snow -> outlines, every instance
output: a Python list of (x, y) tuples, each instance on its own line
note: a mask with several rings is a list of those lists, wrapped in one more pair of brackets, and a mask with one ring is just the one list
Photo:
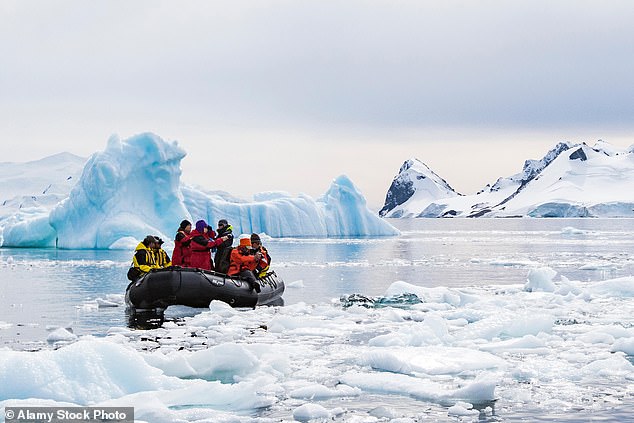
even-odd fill
[[(381, 214), (387, 217), (517, 217), (634, 217), (634, 194), (630, 188), (634, 182), (634, 152), (620, 150), (603, 141), (599, 141), (592, 147), (585, 144), (560, 143), (540, 160), (527, 160), (521, 173), (500, 179), (474, 195), (462, 195), (446, 190), (447, 183), (438, 177), (435, 181), (428, 177), (431, 169), (411, 166), (401, 170), (395, 180), (415, 181), (421, 178), (424, 184), (414, 183), (404, 201), (397, 204), (387, 202)], [(393, 185), (388, 192), (388, 198), (394, 197), (393, 193), (400, 191)], [(429, 188), (430, 183), (436, 184), (436, 188)]]
[[(297, 421), (350, 417), (344, 403), (378, 394), (398, 396), (446, 407), (447, 416), (476, 419), (490, 408), (482, 406), (493, 401), (543, 407), (573, 414), (583, 399), (592, 397), (596, 407), (609, 408), (615, 399), (596, 394), (608, 382), (621, 399), (634, 378), (634, 328), (619, 323), (631, 316), (631, 301), (634, 297), (634, 277), (585, 282), (557, 278), (555, 271), (546, 267), (527, 270), (531, 290), (518, 286), (486, 286), (462, 288), (424, 288), (397, 281), (386, 289), (385, 296), (409, 292), (424, 300), (407, 308), (343, 306), (336, 303), (298, 304), (238, 311), (221, 302), (212, 302), (209, 309), (177, 323), (170, 322), (157, 329), (142, 331), (114, 327), (105, 338), (82, 336), (59, 348), (34, 352), (0, 350), (0, 407), (23, 405), (59, 405), (134, 406), (137, 421), (255, 421), (246, 416), (263, 409), (284, 410)], [(357, 413), (357, 419), (397, 418), (399, 413), (384, 406)], [(66, 329), (55, 329), (54, 339), (66, 339)]]
[(317, 199), (301, 194), (297, 198), (281, 191), (256, 194), (253, 201), (237, 199), (229, 194), (180, 184), (180, 163), (187, 153), (175, 142), (168, 142), (151, 133), (143, 133), (122, 141), (114, 135), (110, 138), (104, 151), (95, 153), (87, 160), (66, 154), (56, 155), (36, 162), (0, 164), (0, 180), (7, 183), (0, 191), (5, 200), (0, 209), (1, 246), (26, 247), (55, 247), (69, 249), (131, 249), (149, 233), (167, 240), (171, 239), (181, 220), (186, 218), (191, 221), (203, 219), (213, 225), (222, 217), (228, 219), (236, 234), (257, 232), (274, 237), (296, 237), (393, 236), (400, 232), (370, 211), (362, 194), (346, 175), (336, 176), (326, 194)]
[(441, 178), (436, 174), (424, 163), (419, 160), (414, 158), (406, 161), (401, 167), (399, 173), (394, 179), (387, 194), (385, 207), (379, 212), (381, 216), (394, 217), (414, 217), (413, 210), (422, 210), (429, 204), (437, 200), (454, 197), (459, 195)]

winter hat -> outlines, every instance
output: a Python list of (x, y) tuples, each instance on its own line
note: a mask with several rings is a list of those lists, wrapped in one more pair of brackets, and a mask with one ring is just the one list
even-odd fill
[(192, 225), (190, 224), (192, 223), (185, 219), (180, 224), (179, 230), (184, 230), (186, 227)]
[(246, 238), (241, 238), (240, 241), (239, 246), (242, 247), (251, 247), (251, 242), (250, 238), (248, 238), (244, 237)]
[(218, 222), (218, 227), (220, 227), (220, 225), (228, 226), (228, 221), (225, 219), (220, 219)]
[(250, 236), (250, 239), (251, 243), (258, 242), (262, 243), (261, 242), (261, 240), (258, 234), (254, 233), (253, 232)]
[(205, 220), (200, 220), (196, 222), (195, 226), (196, 230), (200, 233), (203, 233), (205, 228), (208, 226)]

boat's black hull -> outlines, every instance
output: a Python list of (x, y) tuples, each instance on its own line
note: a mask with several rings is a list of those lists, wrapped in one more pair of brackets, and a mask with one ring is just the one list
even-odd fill
[(258, 281), (261, 287), (261, 292), (257, 293), (246, 280), (200, 269), (172, 267), (164, 269), (155, 270), (128, 285), (125, 297), (128, 306), (138, 309), (164, 309), (171, 305), (183, 305), (193, 307), (208, 307), (212, 300), (224, 301), (234, 307), (254, 307), (258, 305), (267, 305), (279, 303), (285, 287), (282, 279), (272, 272)]

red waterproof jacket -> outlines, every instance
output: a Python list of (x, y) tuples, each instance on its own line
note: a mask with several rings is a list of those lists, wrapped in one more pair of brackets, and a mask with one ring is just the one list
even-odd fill
[(210, 250), (215, 247), (222, 244), (223, 240), (219, 238), (215, 240), (209, 238), (208, 234), (201, 233), (194, 229), (190, 234), (191, 238), (191, 250), (190, 263), (188, 267), (197, 268), (208, 270), (214, 270), (214, 268)]
[(175, 237), (174, 244), (175, 244), (172, 256), (172, 265), (176, 266), (189, 267), (191, 263), (191, 240), (193, 236), (191, 234), (187, 234), (183, 231), (178, 231)]

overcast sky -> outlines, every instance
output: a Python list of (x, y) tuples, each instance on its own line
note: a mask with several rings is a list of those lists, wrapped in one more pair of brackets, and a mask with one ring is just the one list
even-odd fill
[(85, 156), (104, 149), (111, 133), (124, 138), (149, 130), (168, 140), (176, 140), (189, 153), (182, 163), (184, 181), (243, 196), (276, 189), (319, 197), (337, 175), (346, 174), (356, 183), (374, 209), (381, 206), (390, 183), (404, 160), (417, 156), (461, 193), (472, 194), (495, 180), (521, 171), (524, 159), (538, 159), (561, 140), (593, 143), (599, 138), (626, 149), (634, 140), (634, 1), (398, 1), (259, 0), (247, 1), (61, 1), (0, 0), (0, 161), (30, 161), (63, 151)]

